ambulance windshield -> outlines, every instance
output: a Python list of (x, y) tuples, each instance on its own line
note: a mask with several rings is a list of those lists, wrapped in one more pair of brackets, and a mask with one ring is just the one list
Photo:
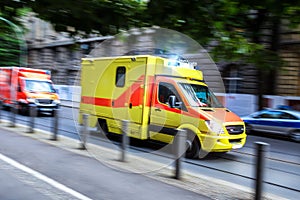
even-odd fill
[(55, 92), (55, 88), (54, 90), (52, 83), (47, 81), (33, 80), (25, 80), (25, 90), (31, 92), (48, 92), (53, 93)]
[(180, 83), (180, 86), (183, 90), (184, 95), (186, 96), (189, 101), (191, 106), (194, 107), (206, 107), (219, 108), (223, 108), (223, 106), (218, 100), (214, 94), (208, 89), (208, 87), (201, 85), (184, 83)]

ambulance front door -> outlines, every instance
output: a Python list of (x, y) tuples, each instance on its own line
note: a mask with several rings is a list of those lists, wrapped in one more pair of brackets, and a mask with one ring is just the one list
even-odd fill
[[(176, 133), (176, 129), (180, 126), (182, 117), (182, 110), (183, 106), (182, 100), (176, 88), (176, 84), (174, 80), (163, 77), (158, 76), (156, 79), (156, 83), (154, 87), (154, 93), (152, 101), (150, 121), (150, 126), (149, 130), (151, 139), (157, 140), (168, 143), (172, 141), (174, 136)], [(172, 106), (170, 105), (172, 100), (174, 101)]]

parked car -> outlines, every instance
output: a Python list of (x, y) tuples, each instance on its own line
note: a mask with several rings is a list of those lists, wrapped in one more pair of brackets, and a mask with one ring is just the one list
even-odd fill
[(252, 131), (266, 132), (266, 133), (283, 135), (289, 137), (293, 140), (299, 142), (300, 140), (300, 113), (299, 111), (291, 110), (279, 110), (267, 109), (265, 110), (259, 111), (244, 117), (242, 117), (245, 123), (247, 133), (250, 133)]

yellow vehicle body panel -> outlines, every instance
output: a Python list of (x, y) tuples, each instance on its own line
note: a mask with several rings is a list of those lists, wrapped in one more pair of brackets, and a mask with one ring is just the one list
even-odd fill
[[(90, 127), (96, 127), (98, 122), (103, 121), (106, 123), (108, 131), (113, 133), (122, 134), (121, 127), (122, 120), (130, 120), (130, 131), (129, 136), (140, 139), (150, 139), (172, 144), (177, 129), (184, 129), (191, 133), (199, 140), (201, 147), (204, 151), (215, 152), (225, 152), (233, 149), (242, 147), (246, 142), (245, 126), (242, 120), (233, 113), (224, 108), (206, 108), (204, 109), (192, 106), (189, 99), (183, 90), (184, 84), (190, 84), (207, 87), (204, 81), (202, 72), (194, 69), (168, 66), (168, 59), (154, 56), (143, 55), (139, 56), (131, 56), (96, 58), (86, 58), (82, 60), (82, 68), (81, 83), (82, 89), (81, 94), (80, 113), (86, 113), (90, 115)], [(181, 104), (178, 108), (171, 108), (168, 101), (159, 94), (165, 89), (172, 90)], [(217, 121), (220, 127), (221, 131), (217, 133), (210, 129), (207, 122)], [(235, 128), (240, 128), (237, 134)], [(79, 120), (81, 123), (81, 116)]]

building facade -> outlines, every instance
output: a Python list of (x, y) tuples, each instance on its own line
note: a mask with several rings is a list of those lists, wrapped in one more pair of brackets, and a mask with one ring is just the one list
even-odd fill
[(281, 56), (285, 62), (283, 67), (279, 70), (278, 81), (278, 85), (277, 92), (282, 95), (291, 96), (300, 96), (300, 25), (299, 28), (291, 31), (289, 28), (283, 27), (282, 33), (281, 35), (282, 39), (281, 46), (281, 50), (280, 52)]
[[(155, 28), (145, 29), (133, 29), (127, 32), (125, 36), (121, 35), (117, 38), (109, 36), (90, 35), (89, 39), (76, 38), (72, 38), (66, 33), (59, 33), (55, 32), (50, 24), (37, 18), (33, 14), (28, 16), (25, 20), (28, 31), (26, 38), (28, 45), (28, 67), (51, 70), (53, 82), (59, 85), (79, 85), (80, 69), (81, 58), (88, 56), (113, 56), (122, 55), (133, 49), (146, 48), (157, 48), (156, 44), (153, 39), (155, 32)], [(206, 82), (214, 92), (240, 93), (247, 94), (258, 94), (257, 69), (253, 66), (236, 63), (220, 63), (216, 66), (209, 56), (205, 49), (200, 49), (196, 53), (183, 55), (191, 62), (197, 62), (199, 69), (203, 71)], [(299, 32), (292, 32), (285, 28), (282, 34), (283, 39), (281, 45), (281, 49), (280, 53), (285, 62), (284, 66), (274, 78), (277, 80), (276, 89), (277, 95), (300, 96), (300, 36)]]

